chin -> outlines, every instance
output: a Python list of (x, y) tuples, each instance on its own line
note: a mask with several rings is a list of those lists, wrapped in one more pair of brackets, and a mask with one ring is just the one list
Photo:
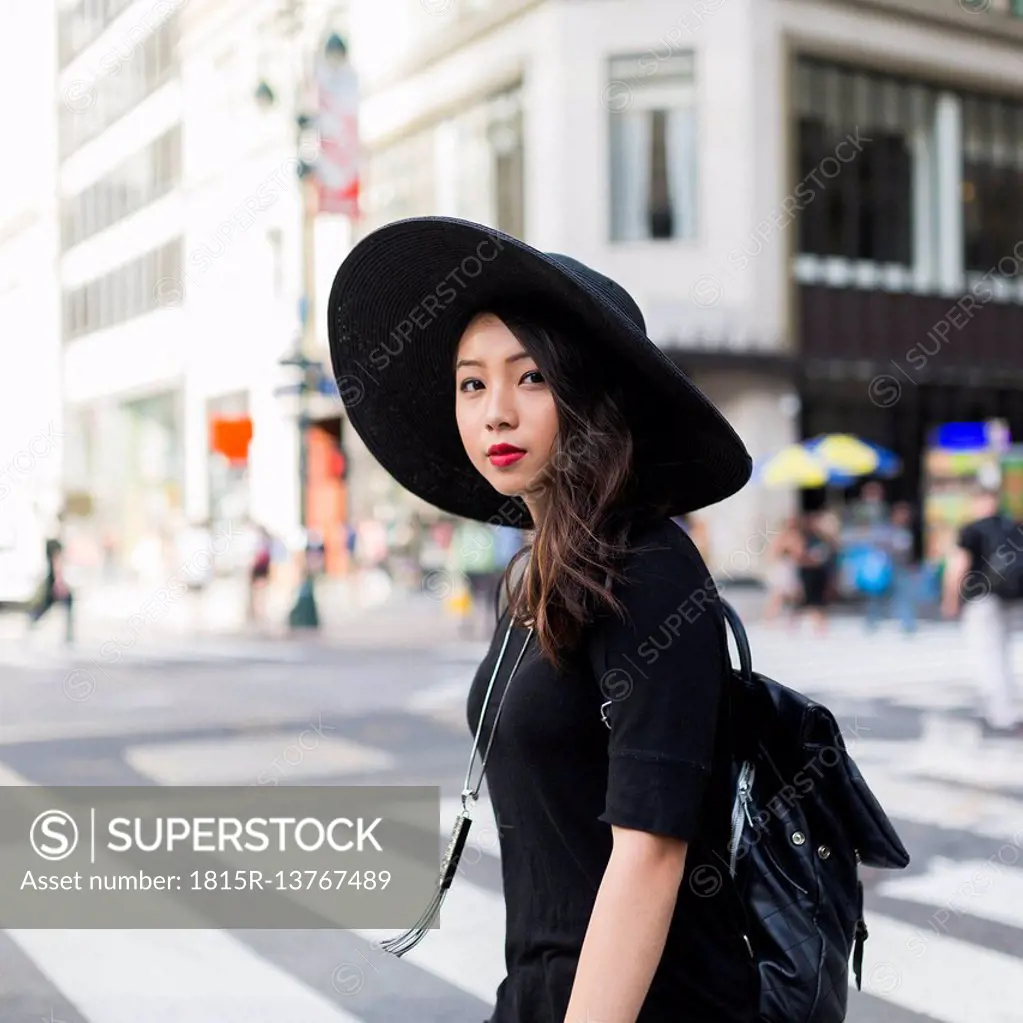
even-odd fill
[(499, 493), (507, 497), (513, 497), (521, 495), (525, 487), (524, 481), (519, 480), (515, 480), (508, 476), (502, 476), (488, 475), (486, 478), (492, 487)]
[(498, 471), (488, 464), (487, 469), (483, 474), (488, 483), (499, 493), (507, 497), (521, 496), (523, 492), (527, 489), (531, 479), (530, 474), (519, 472)]

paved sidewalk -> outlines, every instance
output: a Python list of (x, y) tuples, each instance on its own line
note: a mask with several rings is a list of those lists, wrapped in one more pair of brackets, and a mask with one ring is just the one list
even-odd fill
[[(202, 594), (180, 592), (172, 597), (161, 591), (128, 584), (100, 586), (75, 595), (75, 646), (79, 651), (128, 650), (140, 653), (186, 644), (195, 649), (231, 642), (292, 643), (345, 648), (391, 647), (416, 648), (465, 642), (458, 619), (444, 608), (442, 598), (426, 592), (388, 589), (372, 579), (362, 581), (327, 579), (317, 581), (317, 601), (322, 627), (317, 631), (290, 632), (286, 619), (295, 595), (290, 586), (280, 585), (267, 592), (268, 627), (256, 628), (245, 622), (246, 594), (244, 580), (218, 579)], [(63, 643), (64, 608), (55, 606), (31, 636), (27, 635), (24, 616), (15, 614), (0, 616), (0, 641), (29, 644), (34, 649), (59, 648)], [(741, 588), (724, 592), (748, 625), (760, 619), (764, 596), (759, 590)]]
[[(382, 586), (378, 580), (318, 580), (316, 590), (321, 626), (320, 630), (291, 632), (286, 624), (295, 591), (287, 584), (268, 589), (266, 603), (268, 624), (261, 628), (246, 623), (246, 590), (244, 581), (220, 578), (202, 594), (181, 592), (169, 597), (165, 591), (125, 583), (92, 588), (76, 594), (74, 631), (77, 650), (132, 650), (137, 653), (186, 643), (193, 648), (240, 641), (311, 644), (332, 647), (420, 647), (459, 641), (458, 621), (444, 609), (441, 598), (422, 592), (407, 592)], [(25, 615), (14, 613), (0, 616), (0, 641), (26, 644), (37, 650), (63, 646), (65, 610), (57, 605), (31, 634), (27, 633)]]

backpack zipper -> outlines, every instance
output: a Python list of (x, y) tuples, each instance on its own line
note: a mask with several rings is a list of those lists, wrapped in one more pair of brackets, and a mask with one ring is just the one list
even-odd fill
[(748, 761), (744, 762), (739, 774), (736, 797), (733, 807), (731, 819), (731, 836), (729, 870), (730, 874), (734, 879), (738, 852), (738, 848), (744, 825), (744, 819), (750, 819), (748, 806), (755, 773), (754, 765)]

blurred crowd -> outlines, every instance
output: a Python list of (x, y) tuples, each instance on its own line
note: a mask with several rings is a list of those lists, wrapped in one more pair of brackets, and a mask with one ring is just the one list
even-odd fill
[(836, 509), (822, 509), (789, 518), (773, 540), (768, 552), (766, 577), (767, 599), (765, 616), (769, 621), (784, 618), (793, 626), (804, 615), (820, 635), (827, 632), (830, 609), (838, 602), (853, 602), (862, 608), (865, 628), (870, 631), (888, 616), (897, 619), (904, 633), (914, 634), (921, 610), (935, 611), (940, 599), (940, 569), (920, 558), (914, 535), (915, 516), (913, 507), (905, 501), (886, 502), (883, 484), (872, 480), (863, 486), (858, 500)]

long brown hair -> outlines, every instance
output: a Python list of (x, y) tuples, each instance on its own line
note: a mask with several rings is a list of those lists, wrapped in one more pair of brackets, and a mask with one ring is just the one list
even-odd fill
[[(559, 424), (556, 446), (538, 484), (543, 491), (543, 516), (529, 543), (510, 560), (502, 580), (511, 615), (532, 627), (544, 658), (558, 667), (565, 663), (564, 653), (577, 648), (585, 628), (603, 607), (619, 613), (621, 606), (611, 592), (611, 583), (620, 578), (619, 560), (627, 552), (627, 534), (638, 513), (634, 507), (633, 438), (624, 410), (625, 402), (618, 382), (606, 372), (606, 362), (597, 352), (572, 340), (573, 326), (552, 313), (527, 315), (516, 309), (493, 310), (535, 360), (553, 393)], [(525, 572), (518, 572), (519, 561), (529, 558)]]

